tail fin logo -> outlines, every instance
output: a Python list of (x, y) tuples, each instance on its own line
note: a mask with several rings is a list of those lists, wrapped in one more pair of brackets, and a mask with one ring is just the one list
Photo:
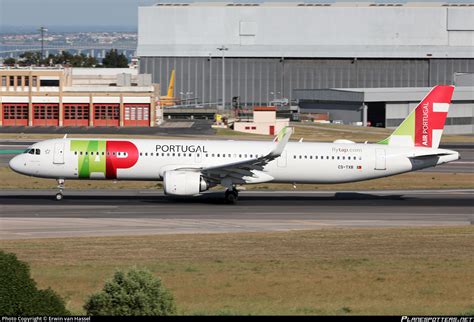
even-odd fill
[(429, 135), (430, 131), (429, 124), (429, 103), (425, 103), (422, 108), (422, 114), (423, 112), (422, 121), (422, 143), (425, 147), (431, 145), (428, 141), (429, 141)]
[(422, 100), (415, 109), (388, 138), (377, 143), (381, 144), (386, 144), (400, 146), (415, 146), (433, 148), (437, 148), (439, 145), (444, 126), (446, 120), (454, 89), (454, 86), (439, 85), (434, 87)]

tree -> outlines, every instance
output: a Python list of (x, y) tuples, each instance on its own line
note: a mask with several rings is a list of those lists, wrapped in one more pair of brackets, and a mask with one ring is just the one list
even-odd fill
[(16, 59), (14, 58), (9, 57), (9, 58), (4, 59), (3, 64), (6, 66), (14, 66), (16, 63)]
[(102, 62), (103, 67), (110, 68), (124, 68), (128, 67), (128, 60), (125, 55), (117, 53), (119, 52), (115, 49), (111, 49), (110, 51), (106, 52), (105, 56)]
[(90, 296), (85, 303), (84, 308), (88, 315), (109, 315), (114, 316), (118, 315), (131, 316), (137, 316), (150, 315), (159, 316), (172, 315), (176, 314), (176, 306), (172, 294), (163, 285), (160, 278), (155, 277), (147, 270), (142, 270), (133, 268), (128, 271), (117, 271), (111, 280), (106, 281), (103, 290)]
[(5, 316), (26, 316), (51, 315), (62, 316), (71, 314), (66, 310), (64, 300), (51, 289), (42, 290), (38, 290), (35, 282), (30, 276), (30, 270), (28, 264), (18, 260), (15, 254), (0, 251), (0, 315)]
[(30, 66), (31, 65), (40, 65), (41, 62), (42, 64), (41, 57), (41, 53), (39, 52), (24, 52), (24, 53), (20, 55), (22, 65)]

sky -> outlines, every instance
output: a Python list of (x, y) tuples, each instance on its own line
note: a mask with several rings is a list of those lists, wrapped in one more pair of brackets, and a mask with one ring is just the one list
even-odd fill
[[(138, 6), (147, 6), (158, 2), (158, 0), (0, 0), (0, 33), (5, 32), (34, 30), (41, 25), (48, 27), (50, 31), (87, 31), (94, 29), (125, 31), (137, 31)], [(455, 2), (472, 3), (474, 0), (439, 0), (439, 2)], [(299, 0), (298, 2), (335, 2), (335, 0)], [(376, 0), (373, 2), (406, 2), (406, 0)], [(261, 0), (233, 0), (233, 2), (265, 2)], [(415, 0), (419, 2), (435, 2), (432, 0)], [(193, 2), (195, 1), (176, 0), (175, 2)], [(352, 0), (340, 0), (348, 3)], [(291, 2), (291, 0), (280, 0), (286, 2)], [(210, 2), (213, 0), (207, 0), (204, 2)], [(165, 2), (174, 2), (166, 0)]]

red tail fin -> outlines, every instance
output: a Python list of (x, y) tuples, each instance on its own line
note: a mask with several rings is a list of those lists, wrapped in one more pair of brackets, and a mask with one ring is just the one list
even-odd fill
[(454, 89), (454, 86), (439, 85), (434, 87), (426, 97), (420, 102), (415, 111), (415, 146), (430, 147), (437, 148), (439, 144), (446, 119), (448, 113), (449, 107)]

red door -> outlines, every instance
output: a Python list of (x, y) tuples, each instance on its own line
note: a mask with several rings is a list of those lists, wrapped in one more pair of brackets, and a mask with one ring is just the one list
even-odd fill
[(269, 126), (269, 133), (270, 135), (274, 135), (275, 129), (275, 127), (273, 126)]
[(150, 104), (125, 104), (124, 109), (124, 126), (150, 126)]
[(120, 122), (120, 109), (119, 104), (94, 104), (94, 126), (119, 126)]
[(34, 115), (33, 122), (33, 126), (59, 126), (59, 104), (33, 104)]
[(64, 112), (63, 125), (66, 126), (89, 126), (89, 104), (78, 104), (72, 103), (70, 104), (64, 104), (63, 107)]
[(28, 104), (22, 104), (2, 103), (3, 115), (3, 126), (28, 126)]

